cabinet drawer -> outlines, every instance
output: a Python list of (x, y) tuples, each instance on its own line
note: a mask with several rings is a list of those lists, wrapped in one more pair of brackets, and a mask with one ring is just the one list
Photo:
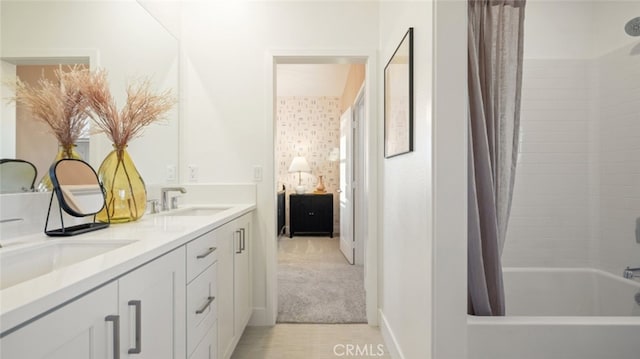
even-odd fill
[(218, 229), (205, 234), (190, 242), (186, 245), (187, 255), (187, 284), (195, 278), (206, 268), (208, 267), (217, 260), (217, 243)]
[(215, 323), (209, 330), (204, 337), (197, 346), (193, 353), (189, 357), (189, 359), (217, 359), (217, 324)]
[(202, 273), (193, 280), (187, 287), (187, 352), (192, 353), (198, 343), (214, 324), (217, 318), (217, 288), (216, 283), (217, 267), (217, 263), (214, 263)]

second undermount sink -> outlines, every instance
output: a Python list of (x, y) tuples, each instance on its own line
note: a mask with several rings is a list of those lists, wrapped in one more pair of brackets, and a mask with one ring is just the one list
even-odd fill
[(132, 240), (67, 240), (54, 240), (43, 243), (15, 249), (7, 248), (0, 250), (0, 290), (4, 289), (59, 269), (124, 246), (133, 242)]
[(209, 216), (217, 214), (227, 210), (231, 207), (186, 207), (188, 208), (174, 210), (163, 215), (166, 216)]

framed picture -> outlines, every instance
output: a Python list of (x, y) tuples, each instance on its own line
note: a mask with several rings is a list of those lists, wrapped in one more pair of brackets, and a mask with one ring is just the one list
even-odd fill
[(384, 69), (384, 153), (386, 159), (413, 151), (413, 28), (410, 27)]

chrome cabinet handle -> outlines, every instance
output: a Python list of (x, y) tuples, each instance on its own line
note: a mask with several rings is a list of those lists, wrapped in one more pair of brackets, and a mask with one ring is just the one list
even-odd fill
[(215, 299), (215, 296), (208, 296), (207, 298), (207, 302), (199, 309), (194, 313), (198, 314), (202, 314), (211, 304)]
[(245, 250), (245, 228), (241, 228), (240, 230), (241, 232), (241, 252)]
[(120, 359), (120, 336), (119, 319), (119, 315), (109, 315), (105, 317), (105, 322), (113, 322), (113, 359)]
[(130, 300), (128, 303), (129, 306), (133, 306), (136, 310), (135, 321), (135, 346), (133, 349), (129, 349), (128, 352), (130, 354), (137, 354), (141, 353), (141, 313), (142, 309), (140, 300)]
[(236, 230), (234, 233), (234, 242), (235, 240), (235, 235), (237, 232), (238, 236), (238, 240), (239, 238), (238, 245), (238, 250), (234, 253), (238, 254), (242, 253), (241, 236), (241, 232), (240, 230)]
[(209, 248), (208, 248), (207, 252), (204, 253), (196, 256), (197, 259), (202, 259), (206, 257), (212, 253), (218, 248), (214, 247), (211, 247)]

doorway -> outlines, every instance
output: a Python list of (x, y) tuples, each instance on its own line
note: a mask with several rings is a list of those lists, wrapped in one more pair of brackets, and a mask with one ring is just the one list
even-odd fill
[[(276, 153), (282, 135), (286, 132), (282, 127), (287, 125), (277, 124), (279, 105), (288, 105), (278, 95), (278, 91), (274, 91), (274, 146), (276, 154), (274, 164), (276, 176), (276, 186), (280, 191), (277, 202), (282, 204), (286, 202), (286, 209), (277, 208), (279, 233), (285, 233), (278, 242), (269, 261), (273, 260), (272, 275), (268, 275), (273, 281), (267, 289), (274, 303), (274, 309), (278, 307), (278, 285), (277, 275), (279, 250), (283, 247), (297, 247), (312, 256), (320, 254), (327, 262), (336, 259), (351, 267), (360, 266), (364, 300), (367, 311), (362, 310), (360, 320), (354, 320), (347, 318), (328, 322), (366, 322), (376, 325), (376, 309), (375, 294), (377, 282), (375, 276), (376, 270), (375, 261), (367, 263), (365, 258), (376, 250), (375, 245), (367, 247), (364, 243), (370, 240), (364, 236), (369, 230), (368, 221), (374, 210), (369, 211), (360, 203), (366, 203), (369, 192), (363, 191), (362, 199), (358, 197), (359, 181), (365, 182), (369, 185), (375, 184), (375, 179), (371, 181), (371, 166), (363, 161), (372, 157), (367, 152), (371, 150), (370, 142), (371, 126), (366, 122), (360, 127), (354, 126), (351, 133), (354, 137), (353, 143), (356, 147), (351, 154), (353, 166), (351, 171), (353, 179), (347, 182), (352, 185), (354, 204), (350, 224), (353, 231), (352, 239), (361, 240), (360, 246), (352, 244), (350, 260), (340, 251), (340, 239), (343, 235), (340, 217), (340, 177), (336, 175), (340, 172), (341, 158), (346, 158), (340, 152), (340, 116), (348, 109), (353, 118), (365, 119), (373, 113), (367, 106), (365, 86), (361, 83), (370, 81), (367, 69), (372, 67), (368, 56), (358, 58), (332, 57), (273, 57), (274, 90), (278, 87), (280, 79), (279, 65), (324, 64), (347, 64), (349, 68), (357, 64), (361, 70), (363, 80), (351, 91), (347, 109), (341, 108), (337, 114), (331, 116), (337, 125), (332, 130), (337, 142), (325, 142), (320, 154), (309, 154), (303, 141), (289, 139), (289, 150), (294, 152), (286, 159)], [(331, 233), (317, 233), (325, 237), (306, 236), (311, 233), (298, 233), (296, 229), (291, 237), (290, 229), (291, 194), (296, 198), (295, 187), (302, 182), (306, 192), (314, 192), (318, 184), (320, 172), (314, 171), (319, 164), (325, 167), (324, 172), (332, 171), (333, 178), (323, 177), (325, 187), (334, 197), (334, 225), (332, 229), (336, 238), (331, 239)], [(310, 157), (309, 170), (289, 173), (289, 183), (284, 183), (276, 174), (288, 171), (292, 157)], [(296, 130), (306, 136), (321, 136), (318, 132), (318, 124), (311, 123), (308, 128)], [(297, 99), (299, 105), (308, 107), (312, 99)], [(329, 253), (322, 254), (328, 247), (323, 244), (333, 243), (336, 247)], [(290, 257), (292, 253), (284, 253), (285, 261)], [(374, 267), (371, 271), (367, 264)], [(315, 319), (311, 322), (323, 322)], [(291, 110), (299, 114), (298, 110)], [(366, 294), (363, 287), (367, 287)], [(323, 291), (322, 287), (316, 289)], [(362, 191), (366, 188), (363, 184)]]
[[(48, 173), (49, 168), (58, 149), (58, 142), (55, 137), (51, 135), (51, 130), (48, 125), (39, 120), (35, 119), (25, 105), (21, 103), (10, 103), (3, 101), (1, 108), (3, 123), (1, 140), (3, 144), (0, 150), (0, 157), (21, 159), (31, 162), (36, 167), (38, 176), (37, 181)], [(24, 57), (0, 58), (1, 72), (2, 76), (7, 79), (19, 79), (23, 82), (35, 87), (39, 87), (39, 81), (45, 79), (54, 83), (58, 81), (56, 72), (68, 72), (74, 67), (89, 69), (92, 60), (92, 56), (62, 57), (43, 56), (39, 57)], [(90, 156), (89, 123), (87, 118), (85, 129), (76, 142), (75, 150), (84, 159), (88, 160)], [(2, 91), (4, 99), (14, 96), (13, 89), (3, 86)]]
[(366, 323), (364, 280), (364, 268), (362, 263), (354, 264), (355, 247), (361, 245), (354, 234), (355, 190), (357, 178), (353, 167), (357, 153), (353, 147), (356, 126), (353, 113), (355, 97), (364, 82), (364, 64), (307, 64), (278, 64), (276, 76), (276, 148), (278, 186), (285, 195), (285, 207), (278, 212), (285, 212), (284, 236), (280, 236), (278, 242), (278, 323)]

